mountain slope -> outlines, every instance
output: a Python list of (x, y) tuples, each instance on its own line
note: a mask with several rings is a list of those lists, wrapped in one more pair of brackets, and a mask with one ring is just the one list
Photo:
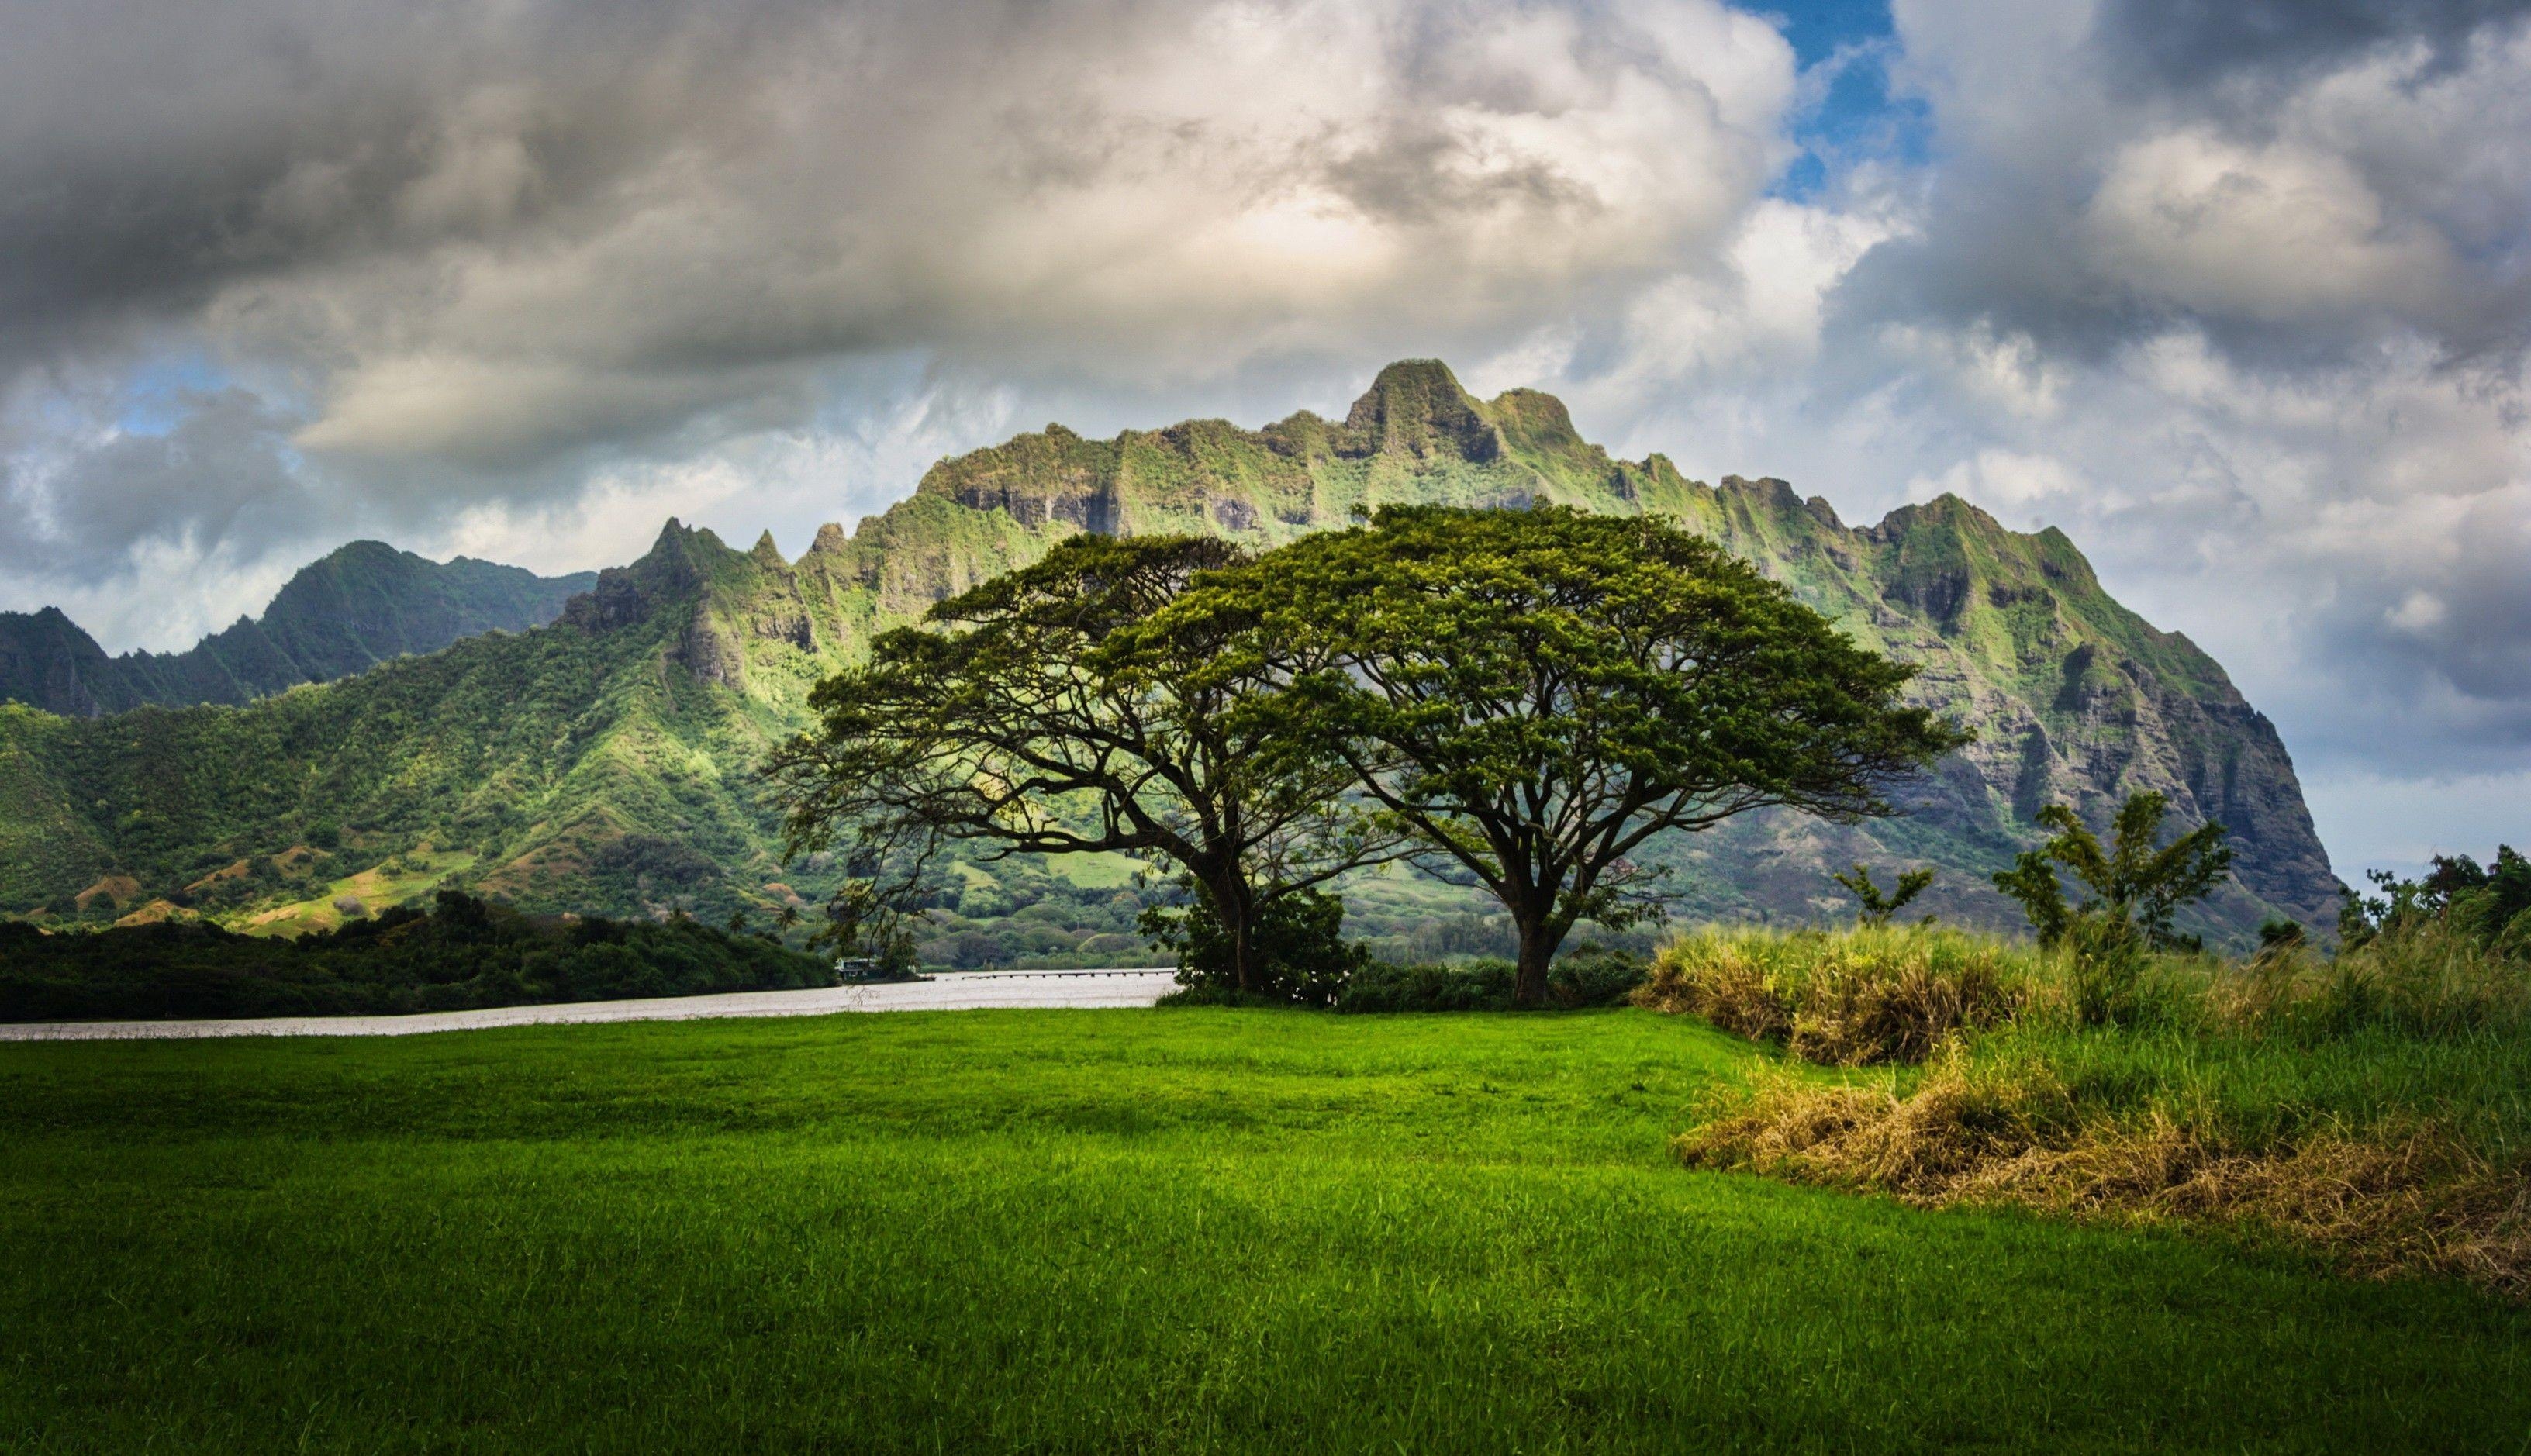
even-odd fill
[[(2097, 819), (2138, 788), (2171, 794), (2179, 820), (2222, 819), (2241, 847), (2238, 874), (2199, 924), (2236, 937), (2275, 912), (2325, 924), (2335, 887), (2278, 735), (2200, 649), (2118, 606), (2062, 533), (2018, 534), (1948, 496), (1857, 531), (1777, 480), (1690, 482), (1663, 458), (1619, 462), (1580, 438), (1559, 402), (1529, 390), (1476, 402), (1438, 363), (1391, 365), (1340, 422), (1302, 413), (1254, 432), (1209, 420), (1092, 442), (1058, 426), (937, 464), (910, 497), (847, 535), (828, 526), (796, 562), (762, 539), (745, 553), (672, 522), (643, 561), (605, 573), (548, 628), (485, 638), (236, 709), (148, 710), (87, 723), (0, 708), (0, 909), (97, 920), (148, 901), (275, 925), (327, 924), (334, 895), (394, 896), (449, 880), (550, 909), (759, 911), (823, 893), (833, 866), (780, 867), (753, 769), (768, 746), (799, 723), (813, 683), (935, 599), (1028, 561), (1075, 531), (1207, 530), (1264, 544), (1347, 521), (1356, 507), (1409, 499), (1501, 506), (1545, 499), (1605, 512), (1662, 511), (1743, 554), (1864, 641), (1923, 664), (1922, 694), (1980, 729), (1980, 741), (1909, 791), (1903, 818), (1844, 828), (1780, 814), (1663, 844), (1681, 915), (1814, 920), (1849, 912), (1826, 873), (1857, 859), (1939, 867), (1928, 908), (1980, 924), (2013, 919), (1985, 876), (2034, 838), (2029, 813), (2059, 799)], [(1056, 861), (966, 868), (947, 903), (1012, 954), (1115, 953), (1135, 900), (1119, 867)], [(1360, 923), (1403, 934), (1448, 919), (1483, 945), (1485, 906), (1464, 892), (1390, 875), (1354, 889)]]
[(546, 579), (522, 569), (462, 557), (442, 564), (373, 541), (355, 541), (301, 570), (279, 591), (259, 618), (241, 620), (181, 653), (135, 652), (112, 658), (57, 608), (32, 613), (0, 613), (0, 698), (70, 716), (96, 716), (149, 704), (241, 703), (304, 684), (348, 677), (398, 655), (434, 651), (462, 638), (493, 630), (517, 631), (550, 622), (570, 597), (591, 588), (592, 573)]

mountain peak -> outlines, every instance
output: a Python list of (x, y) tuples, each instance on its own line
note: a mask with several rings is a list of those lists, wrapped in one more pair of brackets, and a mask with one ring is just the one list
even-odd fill
[(1444, 363), (1428, 359), (1396, 362), (1381, 369), (1367, 392), (1354, 403), (1346, 418), (1347, 428), (1368, 435), (1377, 452), (1429, 458), (1446, 453), (1474, 462), (1490, 461), (1500, 454), (1504, 446), (1500, 432)]
[(591, 573), (549, 579), (513, 567), (460, 557), (441, 564), (374, 539), (348, 542), (295, 572), (257, 616), (241, 616), (182, 652), (128, 652), (113, 658), (55, 606), (26, 617), (0, 612), (0, 700), (15, 700), (66, 716), (98, 716), (149, 704), (243, 703), (301, 685), (346, 677), (399, 655), (433, 651), (489, 630), (518, 631), (551, 622), (572, 595), (595, 583)]
[[(363, 538), (348, 542), (321, 557), (319, 562), (337, 562), (344, 563), (396, 561), (406, 557), (408, 553), (388, 543), (374, 539)], [(302, 568), (303, 575), (311, 568)]]

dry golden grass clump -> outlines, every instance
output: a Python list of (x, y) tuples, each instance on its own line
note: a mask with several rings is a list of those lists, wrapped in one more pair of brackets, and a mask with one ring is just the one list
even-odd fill
[(2325, 1124), (2266, 1147), (2242, 1147), (2163, 1106), (2127, 1119), (2086, 1109), (2047, 1066), (2031, 1058), (1980, 1064), (1955, 1045), (1906, 1095), (1887, 1088), (1821, 1086), (1788, 1076), (1763, 1088), (1726, 1114), (1678, 1138), (1674, 1149), (1689, 1166), (1744, 1170), (1804, 1182), (1884, 1192), (1917, 1205), (2010, 1205), (2126, 1223), (2225, 1223), (2270, 1231), (2319, 1247), (2353, 1271), (2377, 1276), (2427, 1271), (2459, 1274), (2520, 1297), (2531, 1294), (2531, 1166), (2499, 1166), (2456, 1136), (2423, 1121), (2354, 1136)]
[(1834, 1085), (1786, 1067), (1676, 1144), (1685, 1162), (1885, 1193), (1922, 1204), (2008, 1204), (2100, 1219), (2225, 1224), (2309, 1242), (2359, 1272), (2448, 1271), (2531, 1298), (2531, 967), (2436, 924), (2418, 924), (2335, 957), (2287, 943), (2236, 962), (2199, 953), (2151, 953), (2134, 943), (2039, 949), (1944, 929), (1892, 927), (1837, 932), (1709, 931), (1684, 937), (1660, 953), (1639, 1004), (1706, 1016), (1721, 1029), (1780, 1045), (1800, 1060), (1830, 1066), (1930, 1063), (1877, 1086)]
[(1648, 982), (1635, 993), (1637, 1004), (1665, 1012), (1697, 1014), (1735, 1034), (1779, 1044), (1802, 1059), (1828, 1065), (1857, 1066), (1921, 1061), (1952, 1034), (2010, 1021), (2032, 992), (2034, 952), (1990, 938), (1924, 927), (1889, 927), (1828, 933), (1709, 929), (1676, 939), (1657, 957)]

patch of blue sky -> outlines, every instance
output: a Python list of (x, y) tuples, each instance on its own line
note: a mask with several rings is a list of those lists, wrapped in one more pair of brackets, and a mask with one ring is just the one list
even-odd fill
[(1923, 105), (1911, 98), (1892, 96), (1888, 83), (1888, 62), (1897, 46), (1886, 0), (1812, 0), (1764, 10), (1792, 46), (1803, 75), (1801, 104), (1793, 122), (1792, 139), (1800, 149), (1771, 190), (1777, 196), (1800, 201), (1816, 196), (1839, 175), (1864, 161), (1910, 167), (1927, 160), (1929, 128)]
[(200, 397), (218, 392), (231, 382), (227, 373), (197, 352), (182, 352), (145, 363), (136, 369), (124, 388), (122, 405), (116, 420), (117, 427), (129, 434), (164, 435), (190, 414)]

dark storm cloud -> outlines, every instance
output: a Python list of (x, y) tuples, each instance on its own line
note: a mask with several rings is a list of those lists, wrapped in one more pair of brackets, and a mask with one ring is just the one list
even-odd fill
[(2392, 330), (2430, 338), (2453, 364), (2510, 363), (2531, 336), (2531, 159), (2523, 155), (2519, 59), (2531, 4), (2201, 4), (2188, 0), (2137, 0), (2102, 7), (2082, 32), (2047, 34), (2045, 6), (2003, 8), (1987, 55), (1958, 17), (1999, 8), (1900, 3), (1901, 28), (1952, 59), (1913, 72), (1931, 94), (1944, 151), (1922, 225), (1865, 258), (1845, 287), (1846, 310), (1867, 319), (1985, 320), (2073, 357), (2097, 360), (2139, 338), (2178, 326), (2203, 332), (2243, 363), (2289, 370), (2330, 369)]
[(2151, 89), (2186, 91), (2249, 72), (2286, 80), (2339, 64), (2352, 55), (2386, 46), (2423, 44), (2439, 64), (2450, 64), (2473, 35), (2490, 26), (2531, 14), (2527, 0), (2120, 0), (2101, 8), (2094, 41), (2127, 83)]
[[(286, 460), (285, 421), (275, 417), (252, 394), (232, 388), (193, 399), (179, 422), (166, 434), (129, 433), (50, 462), (18, 460), (2, 494), (21, 530), (0, 532), (0, 559), (16, 571), (92, 578), (125, 569), (136, 546), (185, 550), (239, 534), (300, 533), (324, 520), (330, 505), (310, 492)], [(40, 535), (21, 532), (31, 520), (44, 523)]]
[(2531, 741), (2531, 524), (2506, 511), (2484, 509), (2466, 513), (2453, 531), (2450, 550), (2432, 568), (2402, 582), (2354, 582), (2333, 622), (2368, 659), (2382, 664), (2382, 678), (2398, 689), (2448, 688), (2466, 702), (2480, 704), (2514, 742)]
[[(751, 58), (800, 19), (789, 7), (761, 3), (698, 11), (669, 4), (392, 4), (259, 0), (212, 8), (172, 0), (125, 0), (110, 6), (0, 5), (0, 310), (19, 355), (58, 346), (63, 332), (197, 308), (223, 285), (466, 239), (492, 242), (567, 213), (673, 146), (726, 145), (747, 102), (741, 76)], [(534, 163), (532, 178), (497, 176), (505, 144)]]

